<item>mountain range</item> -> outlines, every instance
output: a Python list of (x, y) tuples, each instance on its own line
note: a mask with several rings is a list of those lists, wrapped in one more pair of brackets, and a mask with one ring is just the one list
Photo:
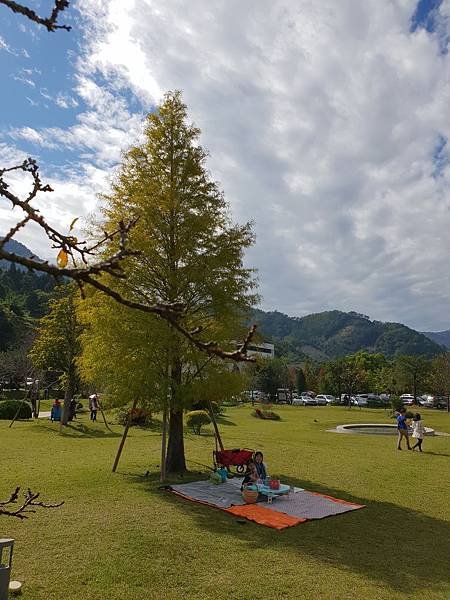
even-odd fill
[[(258, 323), (260, 335), (267, 341), (275, 342), (277, 355), (290, 357), (294, 360), (303, 360), (307, 357), (320, 361), (325, 361), (332, 358), (363, 350), (382, 353), (389, 357), (399, 354), (424, 355), (430, 357), (443, 353), (445, 347), (450, 348), (450, 330), (442, 332), (418, 332), (402, 324), (371, 320), (368, 316), (355, 312), (329, 311), (308, 315), (300, 318), (292, 317), (277, 311), (265, 312), (261, 310), (253, 310), (252, 321)], [(23, 282), (13, 281), (5, 275), (2, 279), (1, 308), (6, 309), (7, 300), (10, 311), (14, 312), (14, 306), (30, 304), (39, 313), (42, 309), (42, 304), (36, 307), (25, 294), (29, 294), (35, 286), (37, 291), (52, 289), (49, 283), (34, 279), (30, 276)], [(7, 251), (27, 257), (34, 255), (27, 247), (12, 239), (6, 246)], [(0, 269), (9, 269), (9, 262), (0, 260)], [(20, 303), (17, 302), (17, 294), (21, 294)], [(27, 288), (20, 289), (25, 283)], [(10, 301), (15, 296), (15, 303)], [(11, 292), (6, 291), (11, 286)]]
[[(13, 253), (26, 258), (35, 257), (37, 261), (42, 262), (40, 258), (35, 256), (26, 246), (19, 242), (15, 240), (9, 240), (4, 247), (7, 252)], [(0, 268), (7, 269), (10, 263), (5, 260), (0, 260)], [(16, 268), (20, 270), (26, 270), (26, 268), (20, 265), (16, 265)]]
[(278, 311), (268, 312), (254, 310), (253, 319), (258, 325), (259, 332), (265, 340), (275, 343), (277, 354), (289, 356), (294, 360), (302, 360), (307, 356), (319, 361), (324, 361), (337, 357), (363, 350), (382, 353), (389, 358), (399, 354), (434, 356), (443, 352), (443, 347), (425, 335), (399, 323), (379, 322), (357, 312), (328, 311), (309, 315), (300, 318), (288, 316)]
[(439, 332), (423, 332), (423, 334), (436, 343), (446, 347), (450, 349), (450, 330), (446, 330)]

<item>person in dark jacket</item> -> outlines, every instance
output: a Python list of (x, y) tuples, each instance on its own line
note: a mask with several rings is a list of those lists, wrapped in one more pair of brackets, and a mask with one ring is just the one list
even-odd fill
[(263, 453), (259, 451), (257, 451), (254, 455), (254, 462), (256, 471), (258, 475), (258, 478), (262, 480), (264, 482), (268, 477), (267, 467), (263, 461), (264, 457), (263, 458)]

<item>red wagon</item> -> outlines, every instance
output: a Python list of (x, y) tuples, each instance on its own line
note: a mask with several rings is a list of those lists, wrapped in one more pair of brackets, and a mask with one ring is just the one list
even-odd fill
[(232, 449), (230, 450), (219, 450), (213, 451), (213, 461), (216, 468), (220, 466), (228, 468), (234, 466), (236, 469), (237, 473), (243, 473), (248, 462), (253, 457), (254, 451), (249, 449)]

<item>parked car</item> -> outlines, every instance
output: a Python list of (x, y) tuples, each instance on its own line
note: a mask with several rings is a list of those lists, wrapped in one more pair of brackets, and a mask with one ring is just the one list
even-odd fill
[(447, 403), (448, 399), (446, 395), (445, 397), (436, 397), (434, 400), (434, 408), (442, 409), (446, 409), (447, 407)]
[(419, 402), (420, 406), (428, 408), (434, 408), (435, 404), (435, 400), (434, 396), (426, 394), (425, 394), (420, 397)]
[(296, 398), (292, 400), (292, 405), (303, 406), (317, 406), (317, 402), (315, 398), (313, 398), (310, 396), (300, 396), (300, 398)]
[(355, 397), (354, 402), (354, 404), (361, 408), (363, 407), (367, 407), (368, 405), (368, 401), (369, 395), (367, 394), (359, 394)]
[(322, 394), (318, 394), (320, 395), (317, 395), (315, 399), (316, 399), (318, 405), (326, 405), (331, 404), (335, 401), (335, 397), (332, 395)]
[(400, 399), (404, 405), (406, 405), (410, 406), (415, 404), (415, 399), (414, 395), (410, 394), (404, 394), (400, 396)]

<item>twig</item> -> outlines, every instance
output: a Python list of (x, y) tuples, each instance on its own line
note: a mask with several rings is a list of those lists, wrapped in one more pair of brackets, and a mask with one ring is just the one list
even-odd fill
[[(29, 507), (57, 508), (63, 505), (65, 501), (55, 504), (49, 504), (36, 500), (40, 497), (40, 493), (33, 493), (29, 487), (23, 495), (24, 500), (20, 506), (15, 510), (7, 510), (0, 508), (0, 515), (14, 516), (22, 520), (29, 518), (27, 513), (34, 513), (37, 511)], [(17, 487), (8, 500), (0, 502), (0, 506), (5, 506), (11, 504), (17, 504), (19, 497), (20, 487)]]
[(71, 27), (66, 25), (58, 25), (57, 20), (60, 12), (64, 11), (64, 9), (69, 7), (69, 0), (55, 0), (53, 9), (50, 16), (46, 18), (41, 17), (34, 11), (28, 7), (20, 4), (12, 0), (0, 0), (0, 3), (10, 8), (15, 13), (20, 14), (32, 21), (40, 25), (43, 25), (49, 32), (53, 32), (58, 29), (63, 29), (67, 31), (71, 31)]

